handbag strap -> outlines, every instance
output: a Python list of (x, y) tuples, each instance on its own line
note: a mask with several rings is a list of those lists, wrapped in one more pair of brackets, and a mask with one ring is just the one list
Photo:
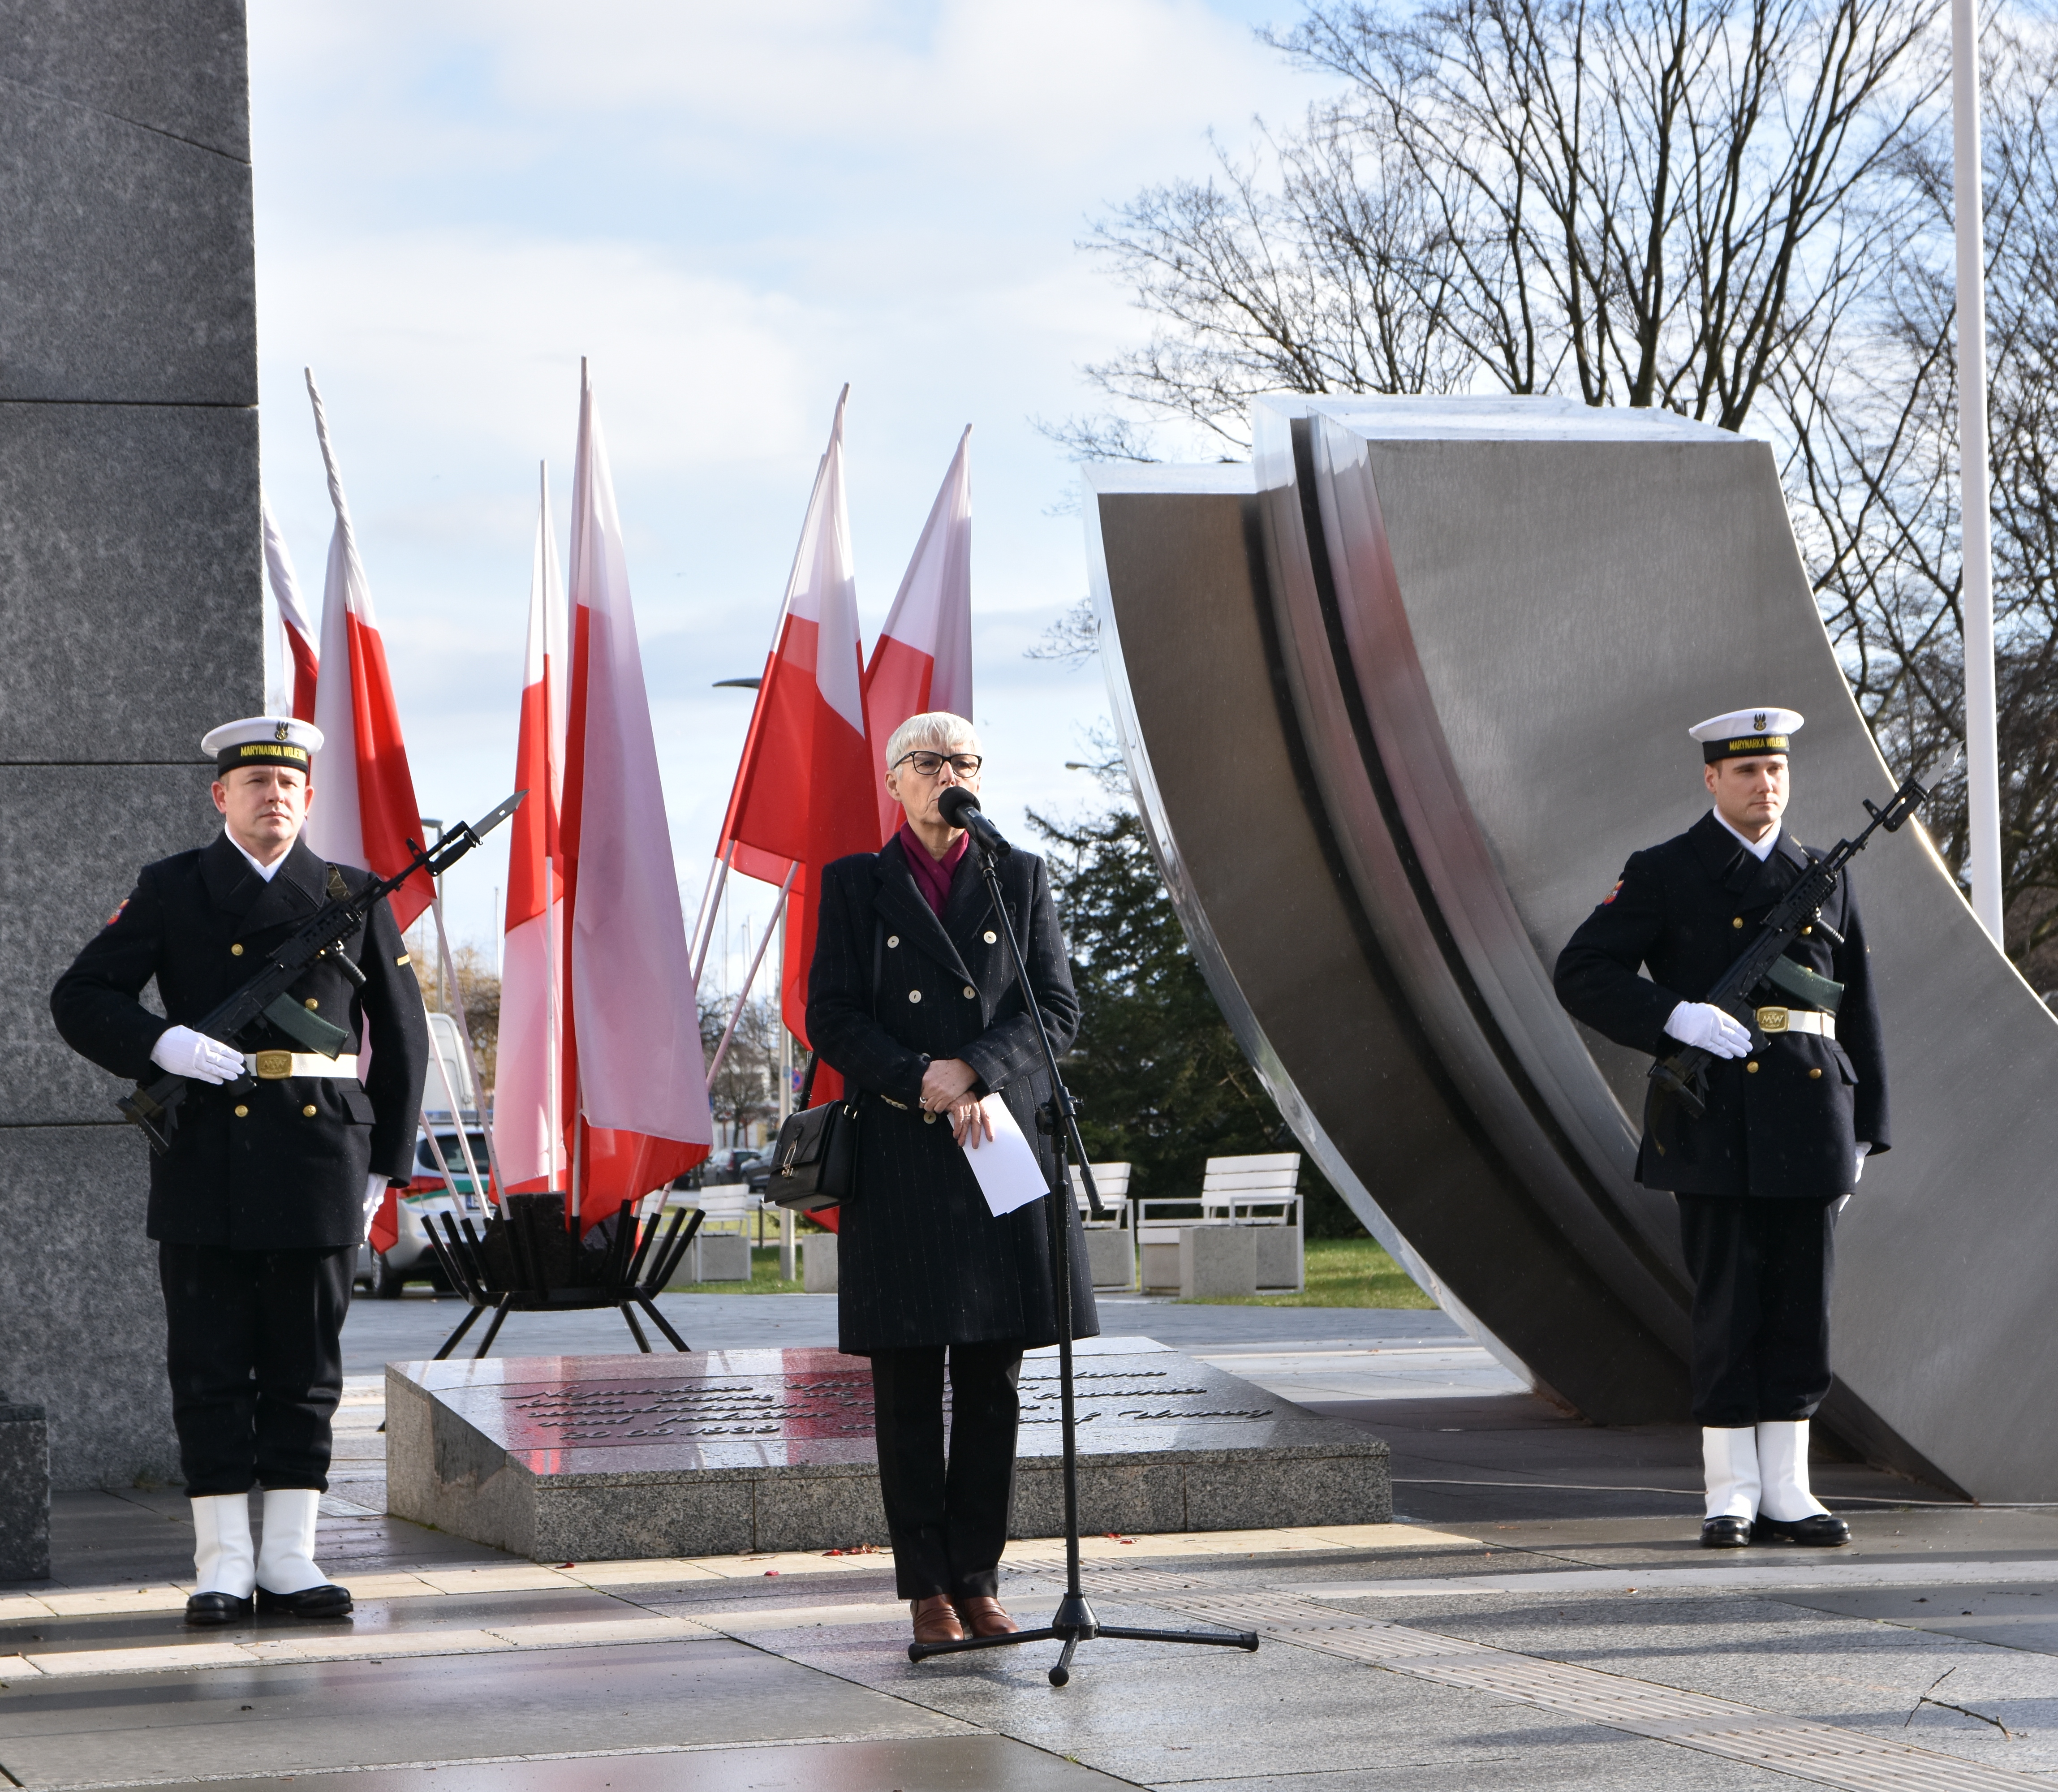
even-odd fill
[[(883, 975), (883, 957), (884, 929), (883, 918), (875, 915), (875, 932), (868, 1007), (876, 1013), (877, 997)], [(820, 1061), (819, 1052), (810, 1051), (796, 1112), (805, 1112), (810, 1106), (816, 1073)]]

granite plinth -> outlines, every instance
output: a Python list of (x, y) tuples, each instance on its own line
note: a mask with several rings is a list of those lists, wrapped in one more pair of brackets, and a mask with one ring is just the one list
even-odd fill
[(43, 1409), (40, 1405), (9, 1403), (0, 1397), (0, 1581), (42, 1579), (49, 1577), (50, 1484), (47, 1432)]
[[(868, 1362), (828, 1349), (789, 1349), (388, 1364), (387, 1430), (389, 1508), (397, 1515), (540, 1560), (589, 1560), (839, 1548), (884, 1540)], [(1081, 1529), (1146, 1532), (1387, 1522), (1393, 1514), (1386, 1444), (1360, 1428), (1313, 1415), (1235, 1377), (1141, 1337), (1102, 1338), (1081, 1341), (1075, 1356)], [(1026, 1358), (1012, 1536), (1048, 1537), (1063, 1531), (1058, 1367), (1054, 1350)]]

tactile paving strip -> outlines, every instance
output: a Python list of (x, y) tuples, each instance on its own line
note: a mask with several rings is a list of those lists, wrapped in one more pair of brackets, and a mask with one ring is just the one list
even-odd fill
[(1853, 1792), (2051, 1792), (2046, 1778), (1981, 1764), (1861, 1732), (1779, 1715), (1722, 1699), (1350, 1615), (1309, 1600), (1277, 1594), (1164, 1598), (1154, 1603), (1193, 1618), (1266, 1631), (1281, 1642), (1452, 1686), (1476, 1691)]

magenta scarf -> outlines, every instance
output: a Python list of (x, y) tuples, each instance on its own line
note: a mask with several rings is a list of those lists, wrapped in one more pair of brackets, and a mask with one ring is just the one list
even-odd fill
[(932, 856), (911, 827), (904, 821), (898, 832), (904, 856), (918, 888), (932, 910), (941, 918), (957, 867), (969, 845), (969, 835), (963, 832), (940, 861)]

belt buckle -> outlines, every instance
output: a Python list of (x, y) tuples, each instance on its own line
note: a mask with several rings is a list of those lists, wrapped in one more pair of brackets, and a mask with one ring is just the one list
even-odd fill
[(263, 1080), (288, 1079), (292, 1075), (292, 1052), (283, 1050), (266, 1050), (255, 1053), (255, 1075)]
[(1765, 1007), (1756, 1010), (1756, 1019), (1760, 1030), (1768, 1035), (1783, 1033), (1790, 1031), (1790, 1011), (1786, 1007)]

